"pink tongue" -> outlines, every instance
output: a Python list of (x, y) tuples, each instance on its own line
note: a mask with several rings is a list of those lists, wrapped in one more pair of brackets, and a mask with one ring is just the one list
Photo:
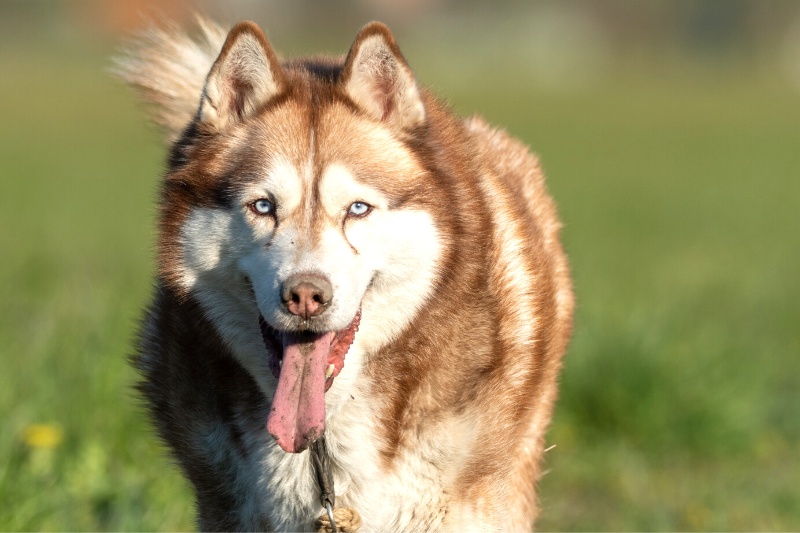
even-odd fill
[(306, 334), (296, 335), (283, 333), (283, 357), (277, 389), (273, 397), (267, 424), (267, 429), (284, 451), (291, 453), (299, 453), (323, 434), (325, 425), (325, 372), (334, 331), (322, 334)]

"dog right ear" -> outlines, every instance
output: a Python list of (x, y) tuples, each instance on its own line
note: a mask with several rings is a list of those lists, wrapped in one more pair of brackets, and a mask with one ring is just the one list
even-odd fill
[(250, 21), (244, 21), (239, 23), (230, 31), (219, 55), (209, 73), (203, 90), (199, 113), (199, 121), (220, 130), (231, 124), (250, 116), (271, 99), (282, 92), (285, 87), (284, 75), (275, 53), (265, 35), (258, 25)]

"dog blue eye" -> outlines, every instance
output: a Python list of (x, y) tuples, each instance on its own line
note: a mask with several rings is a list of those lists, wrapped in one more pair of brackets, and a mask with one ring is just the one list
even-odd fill
[(348, 214), (354, 216), (360, 217), (365, 215), (371, 210), (371, 206), (363, 202), (355, 202), (350, 206)]
[(258, 215), (267, 215), (271, 214), (274, 210), (274, 205), (269, 199), (261, 199), (257, 200), (251, 204), (251, 209)]

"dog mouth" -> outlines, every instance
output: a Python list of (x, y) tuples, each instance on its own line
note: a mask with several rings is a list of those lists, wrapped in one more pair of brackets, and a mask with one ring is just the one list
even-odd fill
[(269, 366), (278, 383), (271, 405), (266, 428), (285, 452), (300, 453), (325, 432), (325, 395), (343, 368), (345, 357), (354, 340), (360, 322), (361, 314), (359, 310), (352, 322), (344, 330), (319, 333), (308, 331), (279, 331), (271, 327), (260, 314), (259, 324), (264, 344), (269, 354)]

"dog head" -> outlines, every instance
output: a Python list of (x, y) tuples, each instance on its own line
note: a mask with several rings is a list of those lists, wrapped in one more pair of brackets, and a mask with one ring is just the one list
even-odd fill
[(162, 281), (183, 297), (196, 298), (230, 347), (265, 390), (270, 388), (268, 373), (280, 378), (273, 398), (270, 430), (286, 451), (301, 451), (323, 431), (325, 413), (324, 394), (341, 370), (354, 338), (361, 354), (373, 351), (400, 334), (432, 291), (444, 242), (434, 213), (447, 203), (415, 145), (428, 123), (425, 99), (387, 27), (376, 22), (364, 27), (343, 62), (319, 58), (281, 64), (261, 30), (249, 21), (232, 28), (204, 82), (197, 114), (174, 145), (162, 192), (158, 267)]

